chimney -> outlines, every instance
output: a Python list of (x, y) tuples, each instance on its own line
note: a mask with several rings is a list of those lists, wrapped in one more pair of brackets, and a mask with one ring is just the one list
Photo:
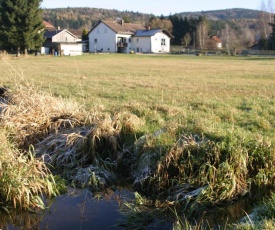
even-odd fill
[(124, 21), (125, 20), (121, 19), (121, 25), (124, 26)]
[(147, 30), (149, 31), (151, 29), (150, 26), (147, 26)]

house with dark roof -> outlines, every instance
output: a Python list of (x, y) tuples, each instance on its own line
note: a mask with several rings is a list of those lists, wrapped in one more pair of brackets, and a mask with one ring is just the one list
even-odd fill
[(47, 31), (47, 29), (44, 33), (45, 40), (42, 46), (46, 48), (46, 49), (49, 54), (64, 55), (81, 55), (83, 51), (83, 45), (78, 41), (80, 41), (78, 37), (69, 31), (65, 29), (61, 30), (51, 30)]
[(129, 23), (125, 23), (122, 19), (118, 19), (113, 21), (99, 21), (91, 30), (88, 35), (89, 39), (89, 52), (99, 52), (122, 53), (129, 53), (133, 52), (142, 53), (155, 53), (170, 52), (170, 39), (174, 37), (168, 32), (164, 30), (160, 29), (156, 29), (152, 30), (143, 26), (139, 24)]

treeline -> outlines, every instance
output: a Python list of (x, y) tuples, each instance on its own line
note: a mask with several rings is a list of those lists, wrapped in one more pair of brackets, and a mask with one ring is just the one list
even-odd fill
[(50, 23), (56, 27), (67, 29), (75, 29), (77, 30), (85, 28), (89, 30), (100, 20), (112, 20), (116, 18), (123, 18), (127, 22), (132, 22), (144, 24), (148, 21), (152, 14), (145, 14), (137, 12), (129, 11), (123, 11), (102, 9), (92, 8), (72, 8), (68, 7), (68, 8), (44, 9), (43, 10), (43, 18)]
[(207, 11), (195, 12), (183, 12), (178, 14), (182, 17), (197, 17), (205, 15), (210, 19), (215, 20), (238, 20), (247, 19), (245, 20), (252, 19), (257, 19), (258, 17), (259, 11), (257, 10), (246, 9), (240, 8), (232, 8), (234, 9), (218, 10)]
[(139, 12), (111, 10), (92, 8), (69, 8), (43, 9), (43, 18), (55, 26), (66, 29), (84, 30), (88, 31), (100, 20), (112, 20), (116, 18), (122, 18), (126, 22), (139, 23), (145, 26), (149, 25), (153, 28), (162, 28), (167, 30), (173, 34), (174, 38), (170, 43), (177, 45), (191, 46), (195, 48), (213, 48), (213, 43), (208, 38), (214, 35), (220, 38), (225, 48), (237, 50), (238, 49), (248, 48), (257, 43), (260, 44), (259, 49), (268, 49), (272, 48), (269, 36), (272, 35), (272, 27), (266, 18), (270, 17), (270, 13), (263, 11), (244, 9), (231, 9), (200, 12), (187, 12), (166, 16), (156, 16), (152, 14), (144, 14)]
[[(163, 16), (164, 15), (158, 16), (151, 14), (146, 14), (138, 12), (128, 11), (123, 11), (103, 9), (93, 8), (73, 8), (67, 7), (69, 8), (43, 9), (43, 16), (45, 20), (51, 23), (55, 26), (70, 29), (81, 29), (85, 28), (85, 27), (89, 29), (99, 20), (115, 19), (116, 17), (122, 18), (127, 22), (146, 24), (152, 17), (164, 18), (171, 17), (169, 15)], [(258, 19), (259, 11), (255, 10), (243, 9), (227, 9), (225, 10), (206, 11), (198, 12), (183, 12), (176, 15), (182, 18), (190, 18), (192, 17), (197, 18), (205, 16), (209, 19), (214, 21), (221, 20), (230, 20), (238, 22), (239, 21), (254, 21)]]

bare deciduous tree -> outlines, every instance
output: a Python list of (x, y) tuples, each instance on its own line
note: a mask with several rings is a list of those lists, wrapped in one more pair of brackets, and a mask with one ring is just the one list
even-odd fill
[(202, 21), (198, 23), (196, 30), (196, 32), (197, 44), (200, 49), (204, 49), (206, 46), (206, 42), (208, 38), (208, 26), (206, 21), (204, 20), (202, 20)]
[(273, 4), (272, 0), (268, 0), (268, 1), (267, 5), (264, 0), (262, 0), (261, 5), (261, 7), (259, 15), (259, 24), (261, 32), (260, 36), (261, 36), (262, 39), (267, 39), (270, 33), (271, 33), (271, 29), (269, 25), (269, 24), (272, 20), (273, 10)]
[(248, 29), (244, 30), (244, 31), (241, 38), (242, 40), (242, 45), (247, 49), (249, 49), (254, 43), (255, 45), (255, 39), (254, 32), (251, 30)]
[(225, 26), (225, 29), (222, 30), (222, 34), (221, 38), (227, 49), (228, 54), (232, 54), (235, 55), (236, 51), (236, 50), (240, 45), (240, 43), (237, 35), (235, 30), (231, 28), (227, 23)]
[(192, 39), (192, 35), (191, 37), (190, 33), (188, 33), (184, 35), (182, 39), (182, 44), (186, 47), (189, 45)]

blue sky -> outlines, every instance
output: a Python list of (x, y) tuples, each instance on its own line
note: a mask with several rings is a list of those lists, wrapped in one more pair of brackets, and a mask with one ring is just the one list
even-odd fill
[(44, 8), (56, 8), (60, 7), (64, 8), (69, 7), (89, 7), (109, 9), (125, 10), (144, 13), (152, 13), (156, 15), (166, 15), (183, 12), (203, 11), (212, 10), (234, 8), (244, 8), (257, 10), (261, 8), (260, 7), (262, 0), (134, 0), (94, 0), (96, 1), (90, 0), (43, 0), (41, 7)]

